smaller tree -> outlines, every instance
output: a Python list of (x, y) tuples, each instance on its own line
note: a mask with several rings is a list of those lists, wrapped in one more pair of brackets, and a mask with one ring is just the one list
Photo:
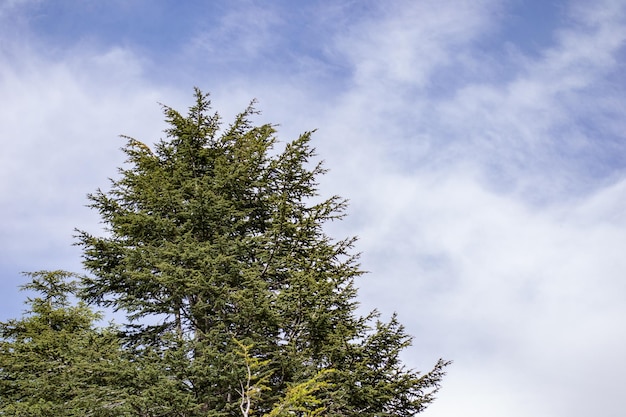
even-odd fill
[(45, 271), (27, 274), (32, 280), (21, 289), (36, 291), (40, 296), (26, 299), (30, 310), (20, 319), (0, 323), (0, 415), (39, 417), (48, 416), (120, 416), (125, 405), (118, 381), (123, 367), (119, 342), (115, 328), (111, 327), (96, 330), (94, 323), (102, 317), (80, 301), (73, 305), (70, 300), (76, 289), (73, 274), (62, 271)]

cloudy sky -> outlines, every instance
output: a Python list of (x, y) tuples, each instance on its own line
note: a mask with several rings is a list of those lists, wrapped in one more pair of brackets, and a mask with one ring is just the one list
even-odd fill
[(335, 238), (358, 234), (363, 267), (371, 272), (359, 282), (363, 309), (379, 308), (387, 318), (395, 310), (416, 341), (405, 359), (412, 366), (426, 371), (439, 357), (454, 360), (436, 402), (424, 413), (424, 417), (555, 417), (622, 416), (626, 407), (626, 107), (626, 3), (622, 0), (428, 0), (192, 1), (0, 0), (0, 321), (22, 314), (21, 271), (59, 268), (80, 271), (80, 249), (72, 245), (74, 227), (98, 232), (98, 216), (85, 207), (87, 193), (106, 186), (123, 160), (121, 133), (151, 144), (163, 136), (161, 102), (183, 111), (191, 104), (194, 85), (211, 92), (214, 106), (228, 121), (255, 97), (262, 114), (257, 121), (279, 123), (279, 138), (286, 142), (305, 130), (316, 129), (315, 144), (330, 171), (322, 180), (322, 192), (350, 198), (349, 218), (330, 228)]

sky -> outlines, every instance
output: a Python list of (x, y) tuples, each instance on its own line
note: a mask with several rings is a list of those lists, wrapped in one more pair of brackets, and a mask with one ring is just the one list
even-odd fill
[(194, 85), (211, 94), (213, 105), (227, 123), (254, 98), (261, 113), (255, 121), (276, 123), (282, 144), (314, 128), (314, 144), (330, 172), (319, 180), (322, 195), (338, 194), (351, 200), (347, 219), (328, 228), (332, 237), (360, 236), (356, 247), (367, 275), (357, 282), (363, 312), (377, 307), (386, 318), (396, 311), (415, 343), (404, 355), (407, 365), (427, 372), (439, 357), (453, 361), (436, 400), (422, 415), (426, 417), (558, 417), (622, 417), (626, 406), (626, 255), (626, 3), (622, 0), (428, 0), (192, 1), (0, 0), (0, 321), (21, 316), (25, 294), (16, 289), (26, 281), (20, 272), (47, 269), (82, 270), (80, 248), (73, 246), (75, 228), (97, 233), (101, 228), (97, 214), (86, 207), (88, 193), (107, 186), (123, 162), (121, 133), (152, 144), (165, 136), (161, 102), (184, 112), (191, 104)]

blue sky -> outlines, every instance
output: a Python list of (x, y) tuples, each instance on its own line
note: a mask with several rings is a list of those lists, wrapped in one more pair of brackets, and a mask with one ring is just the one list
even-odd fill
[(330, 171), (322, 180), (322, 192), (350, 198), (349, 218), (328, 231), (337, 238), (358, 234), (363, 266), (370, 272), (359, 283), (363, 308), (378, 307), (387, 317), (395, 310), (416, 341), (406, 356), (407, 363), (426, 371), (439, 356), (454, 360), (437, 401), (422, 415), (482, 417), (622, 416), (626, 401), (622, 391), (626, 383), (626, 279), (626, 117), (626, 3), (620, 0), (574, 1), (505, 0), (277, 1), (156, 1), (0, 0), (0, 217), (0, 321), (22, 312), (21, 271), (59, 268), (80, 271), (80, 250), (72, 245), (74, 228), (99, 231), (98, 216), (86, 208), (86, 194), (107, 184), (123, 161), (121, 133), (152, 144), (164, 135), (160, 102), (184, 111), (190, 104), (194, 85), (211, 92), (215, 108), (228, 120), (256, 97), (261, 114), (257, 121), (279, 123), (279, 138), (286, 142), (305, 130), (316, 129), (315, 144)]

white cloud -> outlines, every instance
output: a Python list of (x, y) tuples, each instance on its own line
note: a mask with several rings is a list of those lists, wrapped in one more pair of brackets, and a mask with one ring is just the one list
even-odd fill
[(444, 3), (435, 1), (423, 1), (418, 3), (410, 2), (396, 2), (380, 7), (379, 16), (352, 27), (348, 34), (338, 40), (338, 48), (350, 57), (355, 69), (355, 81), (362, 87), (369, 84), (384, 86), (388, 83), (407, 83), (414, 86), (423, 87), (428, 83), (435, 69), (457, 62), (457, 55), (464, 46), (489, 29), (493, 15), (498, 13), (493, 1), (466, 2), (458, 1)]
[(232, 2), (231, 7), (225, 9), (217, 25), (200, 28), (186, 49), (185, 56), (196, 60), (201, 57), (208, 62), (215, 64), (219, 64), (239, 62), (249, 62), (273, 50), (279, 41), (279, 32), (276, 27), (284, 23), (274, 11), (272, 7), (265, 6), (259, 6), (247, 1)]
[[(123, 144), (118, 134), (126, 134), (157, 139), (163, 126), (157, 102), (164, 99), (162, 93), (142, 85), (132, 53), (121, 50), (111, 50), (82, 56), (68, 56), (62, 61), (47, 60), (26, 53), (0, 67), (0, 96), (11, 98), (0, 103), (0, 136), (3, 142), (3, 151), (0, 156), (0, 207), (3, 217), (12, 219), (3, 229), (3, 253), (9, 258), (26, 260), (33, 259), (29, 268), (53, 267), (54, 259), (50, 259), (60, 248), (52, 248), (54, 242), (71, 243), (73, 228), (90, 218), (85, 207), (87, 192), (93, 192), (99, 186), (107, 187), (107, 177), (115, 175), (114, 167), (123, 162), (119, 149)], [(45, 266), (36, 259), (45, 255)]]
[[(613, 153), (608, 145), (597, 147), (598, 137), (619, 137), (626, 127), (621, 117), (623, 84), (606, 82), (606, 76), (618, 76), (620, 50), (626, 38), (621, 9), (614, 10), (610, 19), (597, 22), (590, 11), (591, 26), (570, 25), (558, 30), (558, 43), (534, 58), (517, 56), (485, 56), (484, 52), (474, 48), (476, 41), (497, 31), (499, 6), (487, 2), (446, 6), (426, 3), (411, 7), (405, 2), (377, 18), (365, 19), (337, 40), (337, 49), (343, 51), (352, 63), (354, 73), (348, 90), (329, 106), (322, 125), (328, 126), (328, 119), (344, 136), (342, 155), (355, 146), (371, 146), (381, 155), (394, 158), (394, 164), (413, 165), (414, 169), (447, 169), (450, 163), (476, 165), (478, 174), (493, 187), (503, 192), (523, 194), (526, 199), (544, 203), (566, 197), (568, 193), (589, 191), (609, 173), (602, 161)], [(433, 82), (448, 82), (437, 78), (442, 73), (458, 75), (449, 82), (447, 94), (432, 92)], [(495, 64), (499, 71), (509, 70), (506, 77), (493, 77)], [(598, 179), (581, 172), (598, 172)], [(594, 10), (604, 6), (594, 4)]]
[[(447, 178), (383, 176), (368, 184), (367, 213), (358, 226), (365, 264), (374, 273), (361, 282), (367, 307), (382, 306), (386, 314), (395, 309), (416, 337), (416, 358), (408, 359), (424, 370), (439, 355), (455, 360), (441, 394), (443, 406), (433, 408), (429, 416), (450, 415), (451, 410), (468, 415), (586, 415), (581, 406), (571, 410), (571, 397), (587, 395), (603, 397), (608, 401), (604, 415), (615, 415), (621, 396), (608, 397), (605, 385), (623, 386), (626, 362), (620, 359), (626, 344), (626, 334), (620, 323), (626, 311), (623, 301), (626, 289), (621, 271), (626, 270), (626, 261), (620, 252), (626, 244), (626, 219), (604, 213), (620, 213), (626, 193), (625, 181), (586, 199), (541, 211), (505, 196), (494, 194), (470, 178), (453, 173)], [(588, 386), (586, 382), (595, 372), (603, 374), (604, 383)], [(554, 411), (538, 410), (528, 400), (534, 398)]]

